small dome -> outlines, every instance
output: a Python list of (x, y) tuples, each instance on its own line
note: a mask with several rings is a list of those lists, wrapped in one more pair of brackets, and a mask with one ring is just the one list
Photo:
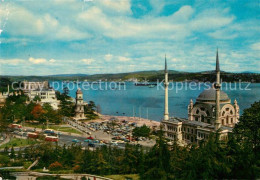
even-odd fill
[[(216, 90), (212, 88), (211, 89), (207, 89), (205, 90), (198, 96), (197, 101), (215, 101), (216, 97)], [(230, 100), (227, 94), (224, 92), (220, 90), (220, 101), (230, 101)]]
[(76, 93), (78, 94), (82, 94), (82, 92), (80, 88), (79, 87)]

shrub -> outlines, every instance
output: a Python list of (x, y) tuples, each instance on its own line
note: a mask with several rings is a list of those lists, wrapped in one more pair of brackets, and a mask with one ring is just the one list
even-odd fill
[(49, 169), (52, 170), (61, 170), (62, 168), (62, 164), (56, 161), (57, 162), (55, 162), (51, 164), (50, 163)]
[(76, 172), (80, 172), (80, 168), (81, 169), (79, 165), (75, 165), (73, 168), (73, 171)]

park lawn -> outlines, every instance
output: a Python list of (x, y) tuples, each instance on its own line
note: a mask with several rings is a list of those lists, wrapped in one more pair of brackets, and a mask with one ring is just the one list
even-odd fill
[(126, 179), (139, 180), (140, 178), (138, 174), (130, 174), (126, 175), (108, 175), (104, 177), (109, 178), (115, 180), (125, 180)]
[(9, 142), (0, 146), (0, 148), (2, 148), (9, 147), (7, 148), (14, 147), (21, 147), (29, 145), (33, 145), (39, 143), (35, 140), (29, 139), (22, 139), (16, 138), (12, 138)]
[(70, 127), (66, 127), (54, 126), (50, 126), (51, 129), (57, 130), (63, 132), (73, 133), (78, 134), (83, 134), (81, 132), (75, 129)]
[[(81, 132), (71, 127), (66, 127), (58, 125), (49, 125), (49, 127), (47, 128), (52, 129), (58, 131), (72, 133), (78, 134), (82, 134)], [(25, 126), (34, 128), (38, 128), (42, 129), (43, 127), (43, 125), (39, 124), (31, 124), (27, 123), (26, 125), (25, 123)]]

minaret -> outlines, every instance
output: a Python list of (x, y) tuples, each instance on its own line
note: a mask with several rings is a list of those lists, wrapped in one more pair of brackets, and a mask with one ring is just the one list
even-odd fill
[(189, 121), (193, 120), (192, 115), (193, 104), (193, 100), (191, 98), (190, 103), (188, 107), (188, 120), (191, 120)]
[(76, 93), (76, 102), (75, 117), (77, 119), (83, 119), (84, 117), (84, 105), (83, 98), (83, 94), (80, 88), (79, 88)]
[(221, 86), (220, 81), (220, 70), (219, 63), (218, 50), (217, 48), (216, 59), (216, 81), (215, 85), (216, 95), (216, 99), (215, 114), (216, 112), (215, 116), (216, 120), (215, 118), (215, 130), (217, 130), (221, 127), (220, 118), (219, 120), (220, 114), (220, 90)]
[(235, 117), (235, 122), (233, 123), (237, 123), (239, 120), (239, 108), (236, 98), (234, 101)]
[(168, 104), (168, 84), (169, 86), (168, 79), (168, 74), (167, 65), (166, 54), (165, 56), (165, 107), (164, 116), (164, 120), (169, 120)]

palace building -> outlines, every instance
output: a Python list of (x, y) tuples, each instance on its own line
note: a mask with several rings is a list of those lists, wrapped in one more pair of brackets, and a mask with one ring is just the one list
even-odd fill
[(235, 99), (232, 105), (231, 100), (225, 92), (221, 91), (219, 58), (217, 50), (216, 57), (216, 82), (213, 87), (209, 89), (205, 89), (197, 98), (195, 103), (191, 100), (188, 106), (188, 119), (182, 118), (173, 117), (169, 117), (168, 106), (168, 76), (166, 56), (165, 59), (165, 103), (164, 118), (161, 123), (163, 128), (164, 134), (167, 139), (178, 142), (182, 144), (197, 143), (200, 141), (209, 137), (210, 133), (214, 133), (218, 131), (220, 135), (220, 139), (226, 139), (229, 133), (231, 133), (234, 126), (239, 120), (239, 107)]

